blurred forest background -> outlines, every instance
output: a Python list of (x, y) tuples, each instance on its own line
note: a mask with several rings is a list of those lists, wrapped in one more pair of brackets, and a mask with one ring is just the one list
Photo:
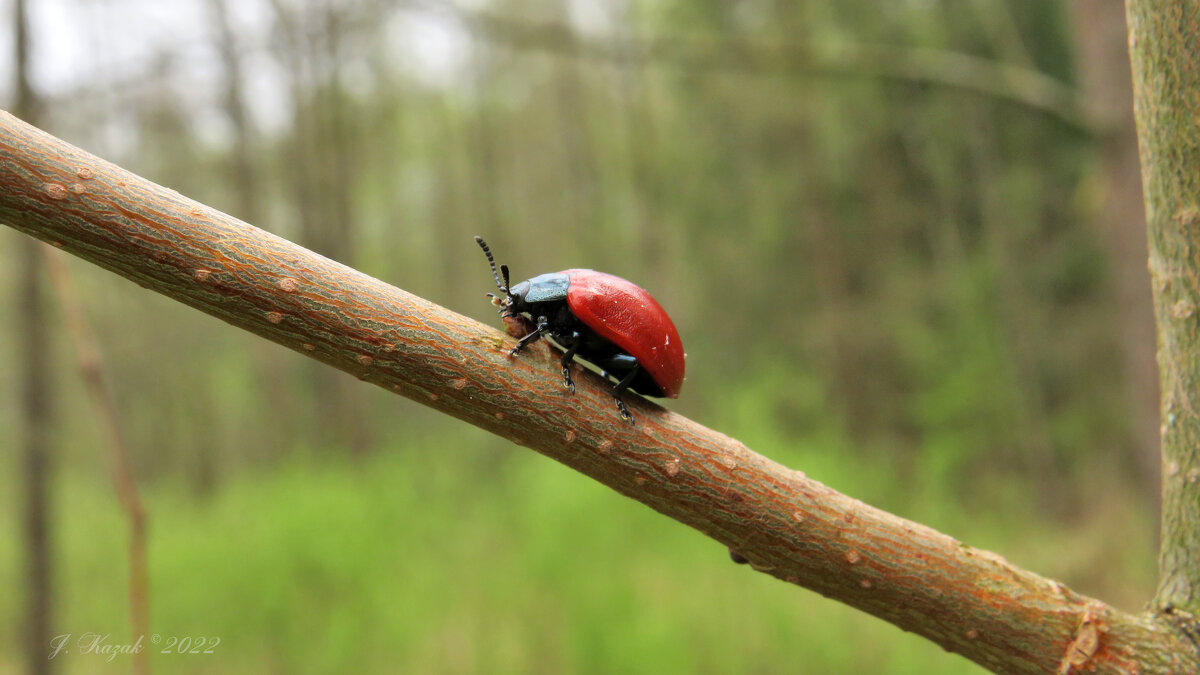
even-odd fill
[[(517, 278), (577, 266), (609, 271), (647, 287), (675, 318), (688, 350), (688, 381), (674, 408), (850, 495), (930, 525), (1131, 610), (1152, 596), (1158, 523), (1157, 374), (1122, 4), (1113, 0), (408, 0), (27, 0), (29, 89), (20, 113), (46, 130), (137, 173), (426, 298), (500, 327), (484, 296), (493, 280), (471, 235), (482, 234)], [(870, 617), (730, 563), (722, 547), (547, 460), (223, 324), (74, 259), (69, 264), (101, 352), (149, 521), (150, 620), (158, 636), (219, 636), (214, 655), (155, 655), (159, 672), (973, 673), (977, 667)], [(52, 288), (39, 290), (48, 363), (35, 371), (51, 405), (33, 420), (48, 429), (45, 574), (53, 635), (98, 632), (129, 643), (127, 528), (110, 485), (104, 433), (89, 406)], [(26, 670), (30, 598), (26, 378), (28, 246), (14, 230), (0, 229), (0, 438), (0, 580), (0, 673)], [(19, 97), (15, 0), (0, 0), (0, 101), (11, 110)], [(59, 672), (125, 672), (130, 660), (67, 653), (46, 664)]]

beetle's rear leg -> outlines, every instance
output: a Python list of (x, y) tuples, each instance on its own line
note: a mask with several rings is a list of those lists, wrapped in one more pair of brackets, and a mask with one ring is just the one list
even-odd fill
[(624, 418), (631, 424), (635, 423), (634, 417), (629, 411), (621, 398), (621, 396), (630, 385), (639, 372), (641, 368), (640, 364), (635, 364), (632, 369), (618, 382), (613, 391), (613, 395), (619, 410)]
[(535, 330), (521, 338), (516, 345), (510, 352), (510, 356), (516, 357), (527, 345), (538, 340), (542, 334), (549, 330), (548, 322), (546, 316), (539, 316), (537, 322)]

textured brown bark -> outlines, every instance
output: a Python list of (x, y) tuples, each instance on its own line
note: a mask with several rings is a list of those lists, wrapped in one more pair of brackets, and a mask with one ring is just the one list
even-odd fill
[(1151, 616), (1126, 614), (921, 525), (870, 507), (755, 453), (737, 441), (634, 396), (627, 401), (639, 424), (627, 426), (611, 405), (610, 386), (586, 370), (576, 373), (577, 394), (564, 393), (556, 359), (541, 344), (514, 360), (505, 356), (513, 341), (506, 335), (162, 188), (0, 113), (0, 221), (221, 319), (547, 455), (715, 539), (745, 557), (756, 570), (808, 588), (889, 621), (998, 672), (1045, 673), (1067, 662), (1098, 672), (1184, 672), (1200, 669), (1194, 647), (1168, 623)]
[(1200, 296), (1200, 127), (1196, 122), (1200, 117), (1200, 5), (1188, 0), (1129, 0), (1127, 7), (1138, 132), (1150, 250), (1150, 265), (1158, 339), (1163, 455), (1163, 508), (1159, 590), (1154, 604), (1190, 625), (1199, 642), (1200, 628), (1193, 615), (1200, 610), (1200, 404), (1200, 315), (1196, 314)]

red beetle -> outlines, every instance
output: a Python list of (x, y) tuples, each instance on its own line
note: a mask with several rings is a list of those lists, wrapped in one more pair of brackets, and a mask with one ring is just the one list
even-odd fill
[(627, 389), (653, 397), (678, 398), (685, 374), (685, 355), (678, 331), (665, 311), (644, 289), (620, 277), (585, 269), (571, 269), (562, 272), (543, 274), (510, 286), (508, 266), (501, 264), (499, 273), (490, 249), (480, 237), (475, 238), (490, 262), (495, 281), (504, 298), (489, 293), (509, 326), (523, 326), (527, 332), (510, 352), (513, 356), (545, 334), (564, 351), (561, 361), (562, 371), (567, 387), (574, 392), (569, 366), (574, 358), (578, 357), (599, 367), (603, 376), (617, 380), (613, 394), (621, 414), (632, 423), (633, 418), (619, 396)]

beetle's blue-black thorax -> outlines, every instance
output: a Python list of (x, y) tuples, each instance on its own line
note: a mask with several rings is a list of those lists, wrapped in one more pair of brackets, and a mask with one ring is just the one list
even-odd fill
[(546, 273), (516, 284), (512, 289), (511, 293), (527, 303), (534, 303), (566, 300), (570, 281), (568, 274), (562, 273)]

